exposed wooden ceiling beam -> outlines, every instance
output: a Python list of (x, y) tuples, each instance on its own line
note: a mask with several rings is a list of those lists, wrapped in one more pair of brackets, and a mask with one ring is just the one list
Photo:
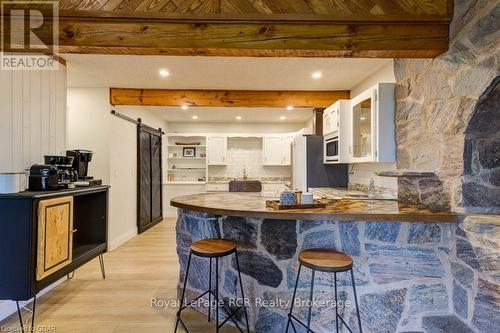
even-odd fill
[(115, 105), (144, 106), (179, 106), (184, 105), (206, 107), (285, 107), (289, 105), (296, 107), (328, 107), (336, 101), (340, 99), (349, 99), (349, 91), (276, 91), (224, 90), (180, 90), (158, 89), (134, 89), (110, 88), (110, 104)]
[(320, 23), (312, 24), (278, 23), (274, 24), (262, 23), (229, 24), (225, 23), (190, 23), (146, 22), (139, 20), (110, 20), (104, 19), (60, 18), (60, 52), (67, 53), (129, 54), (154, 55), (197, 55), (220, 56), (289, 56), (312, 57), (382, 57), (386, 58), (403, 57), (434, 57), (448, 50), (448, 24), (408, 22), (404, 23)]

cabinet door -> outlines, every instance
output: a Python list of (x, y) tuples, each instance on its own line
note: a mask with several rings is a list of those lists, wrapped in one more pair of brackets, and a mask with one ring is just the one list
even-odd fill
[(38, 209), (38, 227), (37, 250), (37, 281), (41, 280), (69, 264), (72, 262), (73, 232), (73, 196), (64, 197), (39, 201)]
[(263, 139), (263, 165), (282, 165), (284, 157), (283, 151), (282, 138), (277, 136), (265, 136)]
[(337, 105), (336, 104), (332, 110), (330, 118), (330, 124), (331, 132), (334, 132), (339, 130), (339, 106)]
[(332, 132), (331, 125), (331, 114), (329, 109), (326, 109), (323, 114), (323, 135), (326, 135)]
[(226, 165), (227, 143), (227, 137), (223, 136), (211, 136), (207, 138), (207, 156), (209, 165)]
[(283, 137), (282, 142), (283, 151), (284, 155), (283, 160), (283, 165), (289, 166), (290, 164), (291, 166), (291, 146), (294, 136), (285, 136), (287, 137)]
[(374, 132), (374, 126), (375, 122), (373, 109), (374, 109), (373, 91), (369, 91), (359, 96), (355, 102), (353, 99), (352, 108), (352, 147), (353, 145), (352, 153), (353, 159), (360, 162), (365, 161), (372, 161), (373, 156)]

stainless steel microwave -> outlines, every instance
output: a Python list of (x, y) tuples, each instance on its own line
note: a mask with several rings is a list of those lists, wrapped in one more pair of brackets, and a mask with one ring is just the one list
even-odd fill
[(339, 139), (338, 132), (335, 132), (331, 134), (324, 137), (324, 163), (326, 164), (330, 164), (339, 163)]

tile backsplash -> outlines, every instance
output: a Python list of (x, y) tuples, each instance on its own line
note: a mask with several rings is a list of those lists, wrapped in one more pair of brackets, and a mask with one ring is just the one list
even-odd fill
[(263, 158), (262, 143), (262, 138), (228, 138), (227, 149), (227, 165), (223, 166), (209, 166), (208, 174), (209, 180), (230, 178), (242, 178), (244, 168), (248, 178), (269, 179), (275, 178), (278, 179), (289, 179), (291, 176), (291, 167), (287, 166), (280, 166), (262, 167)]

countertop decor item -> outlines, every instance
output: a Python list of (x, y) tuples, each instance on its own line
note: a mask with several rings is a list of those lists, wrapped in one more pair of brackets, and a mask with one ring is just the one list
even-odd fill
[(267, 200), (266, 202), (266, 206), (267, 208), (271, 208), (277, 210), (281, 210), (302, 209), (322, 208), (326, 208), (326, 203), (318, 201), (313, 203), (314, 204), (302, 204), (286, 205), (282, 205), (279, 200)]
[(25, 172), (13, 172), (11, 173), (0, 173), (0, 193), (4, 194), (17, 193), (23, 191), (25, 188)]
[(307, 192), (302, 194), (302, 199), (301, 201), (303, 205), (308, 205), (313, 204), (314, 200), (313, 199), (313, 194)]
[(285, 191), (280, 194), (280, 205), (285, 206), (290, 206), (298, 204), (294, 193), (290, 191)]

